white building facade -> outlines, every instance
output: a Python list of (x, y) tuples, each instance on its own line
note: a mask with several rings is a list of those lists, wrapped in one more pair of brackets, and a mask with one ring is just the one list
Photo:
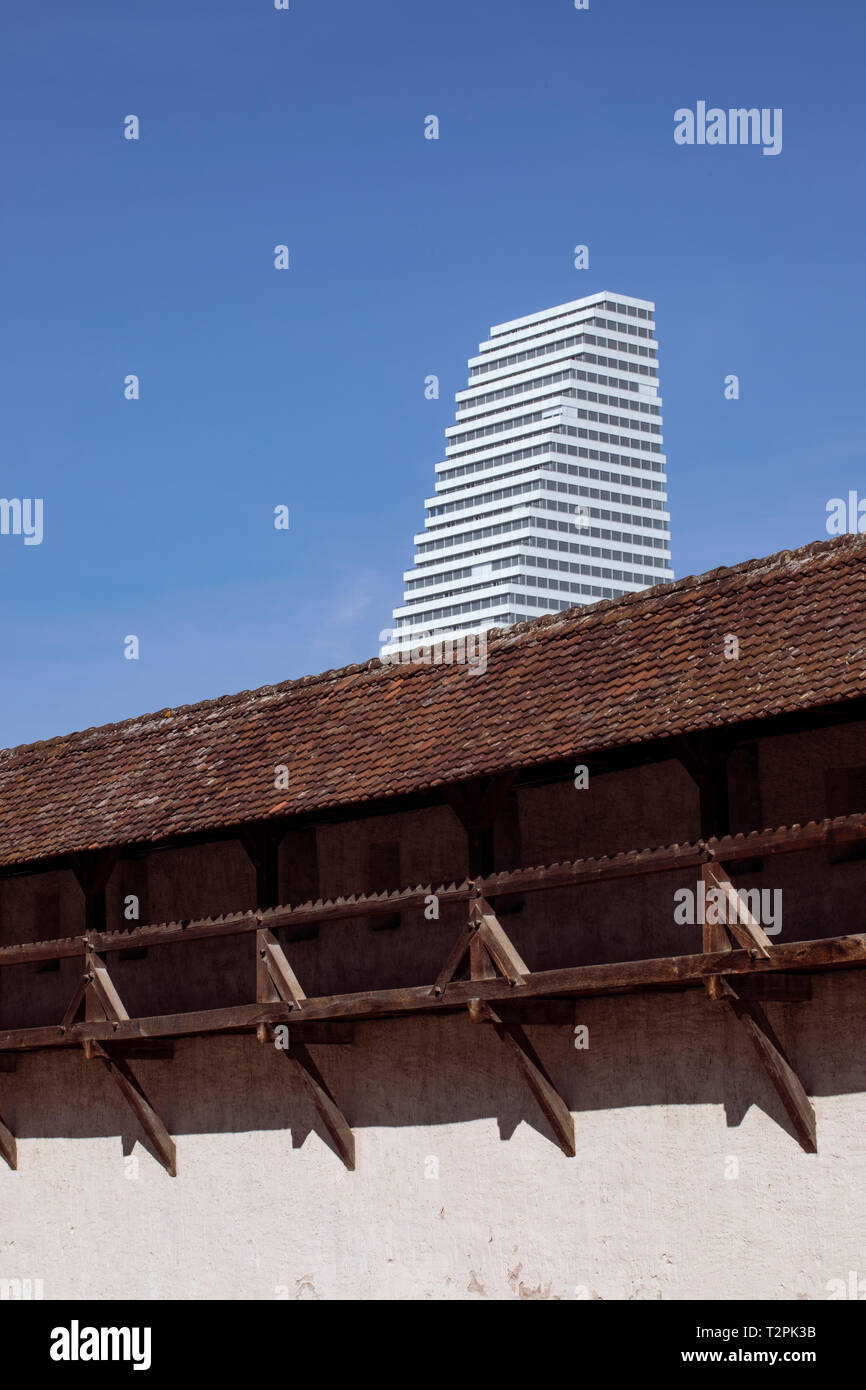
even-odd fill
[(394, 610), (392, 635), (382, 652), (508, 625), (673, 580), (653, 302), (607, 292), (600, 293), (494, 326), (469, 363), (469, 385), (456, 394), (456, 424), (447, 429), (446, 459), (436, 464), (435, 496), (426, 500), (425, 530), (415, 536), (415, 567), (405, 573), (404, 603)]

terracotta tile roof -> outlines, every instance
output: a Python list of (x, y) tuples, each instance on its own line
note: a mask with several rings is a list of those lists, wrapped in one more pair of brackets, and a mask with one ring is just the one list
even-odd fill
[[(488, 634), (487, 671), (475, 675), (464, 665), (387, 665), (374, 658), (370, 662), (0, 752), (0, 864), (12, 864), (111, 844), (144, 841), (426, 789), (438, 784), (846, 700), (866, 694), (866, 536), (848, 535)], [(739, 638), (739, 660), (724, 659), (725, 634)], [(275, 790), (275, 768), (282, 763), (289, 768), (289, 789)]]

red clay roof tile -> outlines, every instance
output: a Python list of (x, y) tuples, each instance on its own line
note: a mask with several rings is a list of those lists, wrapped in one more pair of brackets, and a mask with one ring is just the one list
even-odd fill
[[(396, 665), (373, 661), (0, 752), (0, 864), (9, 865), (111, 844), (153, 840), (269, 817), (418, 791), (466, 778), (850, 699), (866, 694), (866, 536), (850, 535), (600, 603), (488, 634), (487, 671), (475, 674), (465, 665)], [(724, 659), (725, 634), (739, 638), (739, 660)], [(275, 787), (276, 764), (289, 767), (289, 788)]]

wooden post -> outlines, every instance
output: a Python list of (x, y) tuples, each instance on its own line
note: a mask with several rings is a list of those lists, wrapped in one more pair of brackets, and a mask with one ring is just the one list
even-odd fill
[(102, 850), (81, 852), (70, 856), (69, 863), (85, 896), (85, 932), (104, 932), (106, 928), (106, 886), (120, 854), (120, 847), (116, 846)]
[(254, 867), (256, 876), (256, 900), (253, 906), (259, 910), (279, 906), (279, 848), (288, 831), (285, 821), (264, 821), (244, 827), (239, 836), (240, 841)]
[(727, 834), (729, 830), (729, 817), (728, 761), (731, 744), (722, 732), (706, 735), (684, 736), (677, 740), (677, 751), (681, 762), (698, 787), (700, 806), (700, 836), (704, 839)]

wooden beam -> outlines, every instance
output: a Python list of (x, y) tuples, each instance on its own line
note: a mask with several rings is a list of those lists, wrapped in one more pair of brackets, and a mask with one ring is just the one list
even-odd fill
[[(702, 946), (705, 954), (720, 952), (730, 952), (732, 948), (730, 940), (723, 926), (717, 923), (710, 923), (705, 920), (702, 926)], [(704, 988), (709, 998), (717, 1002), (725, 997), (722, 975), (714, 975), (704, 979)], [(705, 864), (702, 868), (702, 875), (707, 866)]]
[(817, 1153), (816, 1122), (814, 1109), (799, 1078), (787, 1058), (780, 1042), (763, 1010), (757, 1002), (743, 999), (727, 979), (724, 984), (728, 1002), (746, 1031), (791, 1121), (799, 1142), (806, 1152)]
[(95, 1056), (101, 1061), (123, 1095), (157, 1152), (159, 1160), (172, 1178), (176, 1175), (176, 1145), (160, 1117), (152, 1106), (146, 1094), (124, 1059), (117, 1055), (111, 1055), (100, 1043), (93, 1045)]
[(17, 1142), (12, 1132), (0, 1116), (0, 1155), (5, 1161), (11, 1170), (16, 1171), (18, 1167), (17, 1148)]
[(469, 944), (470, 960), (470, 979), (490, 979), (495, 978), (497, 973), (496, 968), (486, 947), (476, 931), (472, 936)]
[[(437, 998), (427, 985), (306, 998), (303, 1008), (303, 1021), (374, 1019), (405, 1014), (442, 1012), (466, 1006), (471, 998), (514, 1001), (531, 998), (582, 997), (635, 992), (659, 987), (680, 988), (723, 972), (727, 976), (757, 973), (858, 967), (866, 965), (866, 935), (862, 934), (778, 944), (769, 962), (744, 950), (692, 955), (679, 955), (616, 963), (563, 968), (530, 973), (516, 988), (503, 978), (452, 981)], [(296, 1016), (288, 1004), (283, 1003), (239, 1005), (226, 1008), (132, 1019), (127, 1022), (98, 1021), (0, 1031), (0, 1050), (25, 1050), (81, 1044), (84, 1039), (128, 1041), (144, 1038), (193, 1036), (216, 1032), (247, 1031), (261, 1023), (290, 1023)]]
[[(156, 1150), (158, 1158), (171, 1176), (176, 1176), (176, 1146), (161, 1119), (152, 1106), (146, 1094), (122, 1056), (109, 1050), (100, 1042), (86, 1035), (83, 1040), (84, 1057), (101, 1061), (126, 1100)], [(84, 1000), (86, 1015), (84, 1029), (102, 1020), (113, 1029), (131, 1021), (101, 957), (92, 948), (92, 942), (88, 938), (87, 942)]]
[[(267, 964), (267, 952), (263, 928), (256, 931), (256, 1000), (260, 1003), (270, 1003), (278, 1001), (280, 997), (278, 993)], [(271, 1038), (271, 1031), (266, 1023), (259, 1023), (256, 1030), (258, 1043), (265, 1046)]]
[(515, 1023), (506, 1023), (486, 1001), (478, 999), (470, 1010), (473, 1021), (487, 1021), (493, 1026), (499, 1037), (511, 1051), (520, 1071), (550, 1124), (560, 1147), (567, 1156), (575, 1156), (574, 1119), (520, 1025)]
[[(487, 1001), (474, 997), (468, 1002), (468, 1010), (473, 1022), (489, 1022), (516, 1059), (520, 1070), (553, 1130), (559, 1145), (567, 1155), (573, 1156), (575, 1151), (573, 1119), (517, 1020), (505, 1018), (502, 1012), (497, 1013)], [(500, 925), (489, 904), (482, 897), (472, 901), (470, 925), (473, 919), (479, 928), (474, 944), (477, 948), (470, 961), (470, 977), (473, 982), (495, 979), (495, 968), (499, 968), (511, 985), (519, 985), (530, 973)]]
[(355, 1142), (351, 1128), (328, 1088), (303, 1042), (298, 1039), (293, 1031), (290, 1037), (288, 1050), (278, 1049), (294, 1068), (311, 1098), (318, 1113), (329, 1133), (346, 1168), (353, 1172), (355, 1168)]

